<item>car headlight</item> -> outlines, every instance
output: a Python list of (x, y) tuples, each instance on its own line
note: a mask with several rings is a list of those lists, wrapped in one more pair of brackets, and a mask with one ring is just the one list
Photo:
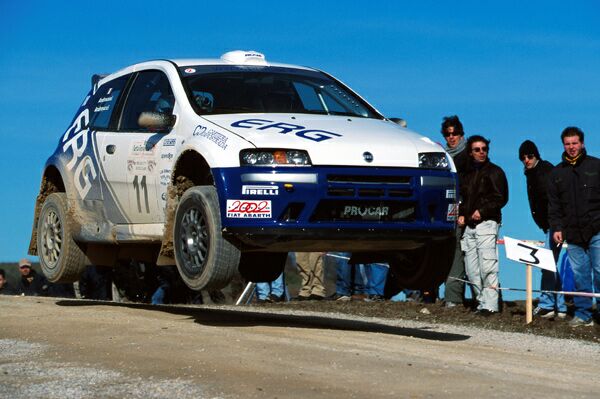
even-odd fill
[(240, 151), (240, 162), (241, 166), (310, 166), (311, 164), (310, 158), (307, 152), (303, 150), (275, 149), (249, 149)]
[(430, 153), (419, 153), (419, 167), (423, 168), (438, 169), (450, 169), (450, 164), (447, 157), (446, 153), (438, 152), (434, 152)]

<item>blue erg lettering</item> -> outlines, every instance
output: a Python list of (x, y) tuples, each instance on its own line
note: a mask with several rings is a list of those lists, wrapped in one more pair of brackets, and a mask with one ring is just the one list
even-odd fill
[(272, 128), (279, 129), (280, 129), (279, 133), (284, 134), (288, 133), (294, 130), (304, 129), (304, 127), (302, 126), (280, 122), (276, 123), (274, 123), (270, 125), (264, 126), (257, 129), (258, 130), (264, 130)]
[(232, 123), (231, 125), (232, 127), (247, 128), (251, 128), (255, 126), (261, 126), (265, 124), (266, 123), (272, 123), (273, 121), (261, 119), (244, 119), (246, 120), (242, 120)]
[(336, 137), (340, 137), (343, 135), (335, 133), (322, 130), (307, 129), (295, 133), (297, 136), (319, 142), (330, 139), (335, 136)]

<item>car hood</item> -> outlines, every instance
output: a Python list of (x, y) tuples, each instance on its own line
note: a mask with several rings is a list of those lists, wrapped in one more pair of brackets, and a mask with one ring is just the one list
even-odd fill
[[(429, 139), (389, 121), (373, 119), (341, 116), (295, 114), (232, 114), (224, 115), (203, 116), (209, 121), (242, 137), (259, 148), (301, 149), (308, 151), (313, 165), (375, 166), (388, 167), (418, 167), (418, 152), (444, 152), (443, 148)], [(367, 163), (365, 153), (372, 154), (372, 161)]]

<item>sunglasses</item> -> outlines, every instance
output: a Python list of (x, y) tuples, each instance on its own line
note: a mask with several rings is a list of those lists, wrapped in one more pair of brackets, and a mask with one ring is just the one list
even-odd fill
[(523, 157), (521, 159), (523, 162), (525, 159), (530, 160), (531, 160), (535, 158), (535, 155), (531, 154), (525, 154), (527, 155), (523, 155)]
[(461, 134), (456, 132), (444, 132), (443, 135), (444, 137), (455, 136), (461, 136)]
[(487, 153), (488, 151), (488, 147), (486, 146), (482, 147), (474, 147), (472, 148), (472, 152), (479, 153), (479, 152), (483, 152)]

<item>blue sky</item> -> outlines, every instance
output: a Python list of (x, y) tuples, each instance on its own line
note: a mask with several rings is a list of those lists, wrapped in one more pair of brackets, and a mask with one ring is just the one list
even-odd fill
[[(562, 151), (559, 135), (564, 127), (575, 124), (585, 130), (588, 153), (600, 155), (600, 3), (592, 1), (567, 2), (549, 1), (466, 2), (300, 1), (227, 2), (226, 6), (217, 2), (109, 1), (79, 2), (69, 6), (62, 2), (22, 1), (0, 1), (0, 120), (3, 145), (0, 161), (0, 175), (3, 183), (0, 210), (4, 226), (0, 231), (0, 261), (15, 261), (26, 254), (31, 228), (34, 204), (44, 164), (90, 86), (91, 74), (111, 72), (138, 61), (160, 58), (214, 57), (236, 48), (263, 52), (269, 60), (317, 67), (326, 70), (354, 88), (388, 117), (404, 117), (411, 128), (440, 142), (439, 126), (443, 115), (459, 114), (468, 134), (481, 134), (491, 139), (491, 159), (505, 169), (510, 183), (510, 203), (504, 210), (505, 221), (500, 233), (519, 238), (543, 238), (529, 214), (522, 168), (517, 158), (518, 145), (527, 138), (537, 142), (543, 157), (556, 164)], [(504, 286), (524, 286), (521, 266), (502, 261), (501, 280)]]

